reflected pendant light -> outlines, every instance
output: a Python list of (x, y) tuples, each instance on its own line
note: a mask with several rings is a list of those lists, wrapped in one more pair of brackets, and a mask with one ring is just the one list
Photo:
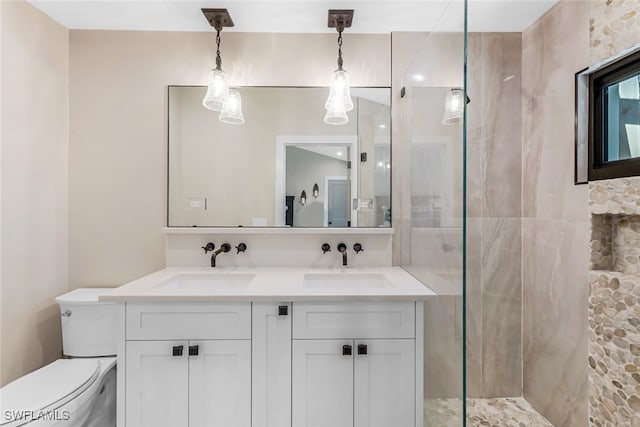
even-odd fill
[(228, 84), (225, 73), (221, 66), (222, 62), (220, 48), (220, 41), (221, 43), (220, 33), (224, 27), (233, 27), (234, 23), (231, 19), (227, 9), (201, 9), (208, 22), (216, 31), (216, 68), (210, 71), (207, 91), (202, 103), (205, 108), (215, 111), (222, 111), (224, 103), (229, 91)]
[[(453, 125), (461, 123), (464, 110), (464, 93), (462, 88), (452, 88), (450, 92), (447, 93), (445, 101), (445, 110), (442, 122), (445, 125)], [(471, 101), (467, 96), (466, 102), (467, 104)]]
[(329, 10), (328, 17), (328, 27), (337, 29), (338, 35), (338, 69), (333, 73), (330, 83), (330, 92), (325, 104), (326, 112), (324, 119), (324, 123), (335, 125), (342, 125), (349, 122), (347, 112), (353, 110), (354, 106), (350, 93), (350, 78), (348, 73), (343, 68), (342, 49), (342, 34), (345, 28), (351, 27), (353, 16), (353, 10)]
[(222, 112), (220, 113), (219, 120), (225, 123), (230, 124), (242, 124), (245, 122), (242, 111), (242, 103), (240, 94), (237, 90), (233, 89), (229, 89), (229, 93), (224, 101)]

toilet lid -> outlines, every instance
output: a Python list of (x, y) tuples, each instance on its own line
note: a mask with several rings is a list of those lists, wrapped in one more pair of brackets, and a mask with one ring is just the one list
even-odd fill
[(3, 415), (0, 419), (0, 425), (12, 424), (16, 421), (6, 417), (7, 411), (11, 414), (17, 414), (21, 411), (31, 411), (35, 413), (57, 408), (84, 391), (97, 379), (100, 373), (100, 365), (97, 359), (61, 359), (22, 377), (0, 388), (0, 410)]

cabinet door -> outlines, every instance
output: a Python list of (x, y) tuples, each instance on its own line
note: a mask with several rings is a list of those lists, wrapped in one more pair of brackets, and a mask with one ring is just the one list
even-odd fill
[[(173, 427), (186, 425), (188, 418), (188, 372), (187, 341), (128, 341), (126, 345), (126, 423), (127, 427)], [(182, 355), (178, 355), (181, 345)], [(177, 352), (174, 357), (174, 346)]]
[(265, 303), (253, 303), (252, 334), (252, 427), (291, 427), (291, 304)]
[(343, 346), (353, 346), (353, 340), (293, 340), (292, 395), (292, 425), (296, 427), (353, 427), (353, 355), (343, 355)]
[(415, 340), (407, 340), (391, 339), (389, 340), (356, 340), (354, 348), (354, 421), (355, 427), (413, 427), (415, 423), (415, 380), (414, 376), (415, 366)]
[(251, 340), (213, 340), (211, 341), (189, 341), (190, 349), (194, 354), (197, 347), (197, 354), (189, 355), (189, 427), (250, 427), (251, 423)]

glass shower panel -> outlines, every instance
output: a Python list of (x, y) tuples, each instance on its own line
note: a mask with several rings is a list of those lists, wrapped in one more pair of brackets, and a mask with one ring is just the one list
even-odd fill
[(424, 303), (424, 369), (423, 378), (425, 426), (465, 426), (464, 403), (464, 296), (465, 177), (463, 116), (465, 103), (464, 85), (465, 43), (464, 18), (464, 3), (451, 1), (442, 13), (438, 30), (415, 36), (397, 35), (415, 43), (413, 60), (403, 74), (404, 96), (398, 101), (399, 118), (398, 144), (394, 139), (394, 156), (400, 156), (399, 163), (411, 166), (400, 172), (403, 191), (401, 199), (401, 221), (394, 220), (400, 227), (402, 242), (402, 267), (437, 294)]

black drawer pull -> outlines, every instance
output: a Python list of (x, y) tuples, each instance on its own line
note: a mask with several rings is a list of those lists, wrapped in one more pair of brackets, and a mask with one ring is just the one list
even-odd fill
[(367, 345), (365, 344), (359, 344), (357, 348), (357, 351), (358, 355), (367, 355), (367, 350), (368, 352)]
[(183, 355), (183, 350), (184, 346), (180, 345), (178, 346), (173, 346), (173, 350), (172, 354), (174, 357)]
[(198, 356), (199, 352), (199, 346), (197, 345), (192, 345), (194, 346), (189, 346), (189, 356)]
[(286, 305), (280, 305), (278, 308), (278, 314), (281, 316), (287, 316), (288, 314), (288, 306)]
[(350, 345), (343, 345), (342, 352), (343, 355), (346, 356), (351, 356), (352, 354), (352, 346)]

